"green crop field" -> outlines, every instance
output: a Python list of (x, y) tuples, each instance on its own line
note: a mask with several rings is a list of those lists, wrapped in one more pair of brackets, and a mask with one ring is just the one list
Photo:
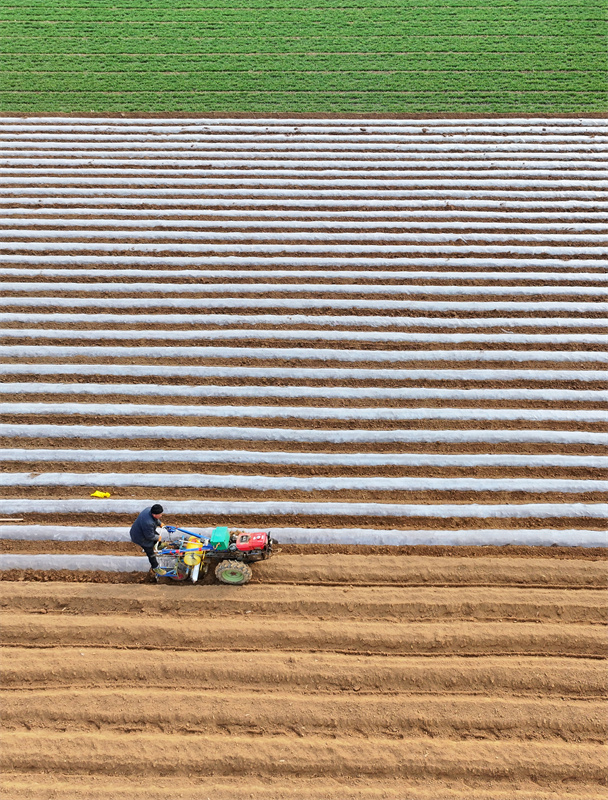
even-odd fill
[(304, 0), (171, 0), (9, 0), (0, 10), (0, 112), (236, 112), (525, 113), (588, 113), (608, 110), (605, 2), (532, 2), (528, 0), (332, 0), (314, 5)]

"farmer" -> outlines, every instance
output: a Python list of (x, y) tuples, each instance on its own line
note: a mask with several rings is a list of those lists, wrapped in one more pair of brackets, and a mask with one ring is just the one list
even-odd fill
[(161, 537), (159, 529), (163, 527), (161, 519), (163, 512), (163, 507), (159, 504), (155, 504), (150, 507), (144, 509), (135, 520), (130, 530), (130, 537), (132, 541), (143, 549), (148, 558), (152, 569), (157, 575), (161, 576), (166, 574), (166, 570), (160, 567), (154, 553), (154, 545)]

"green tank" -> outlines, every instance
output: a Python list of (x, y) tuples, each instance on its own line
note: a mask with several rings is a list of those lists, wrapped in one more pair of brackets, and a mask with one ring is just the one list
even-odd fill
[(227, 550), (230, 543), (230, 533), (228, 527), (217, 527), (213, 530), (209, 541), (215, 550)]

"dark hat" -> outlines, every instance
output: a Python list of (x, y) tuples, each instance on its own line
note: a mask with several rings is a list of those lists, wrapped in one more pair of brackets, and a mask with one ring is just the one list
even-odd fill
[(154, 504), (151, 508), (150, 510), (152, 515), (159, 515), (163, 513), (163, 507), (159, 504)]

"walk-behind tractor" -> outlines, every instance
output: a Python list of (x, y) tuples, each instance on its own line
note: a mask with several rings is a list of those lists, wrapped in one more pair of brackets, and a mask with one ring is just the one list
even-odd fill
[[(194, 584), (207, 573), (211, 564), (215, 564), (215, 575), (220, 582), (235, 585), (247, 584), (253, 575), (249, 563), (269, 558), (272, 554), (272, 547), (275, 543), (268, 532), (243, 533), (239, 531), (232, 532), (226, 527), (216, 527), (209, 536), (170, 526), (164, 526), (162, 538), (155, 544), (155, 553), (160, 567), (166, 570), (165, 577), (178, 581), (189, 580)], [(165, 530), (171, 539), (165, 538)]]

